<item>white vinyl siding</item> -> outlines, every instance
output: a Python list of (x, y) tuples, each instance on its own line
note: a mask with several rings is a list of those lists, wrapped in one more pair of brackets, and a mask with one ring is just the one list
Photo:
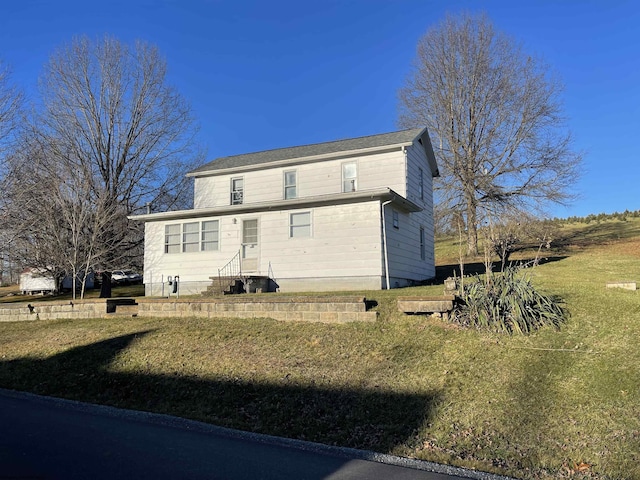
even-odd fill
[(297, 213), (291, 213), (289, 217), (290, 218), (289, 225), (289, 237), (294, 238), (311, 237), (311, 212), (299, 212)]
[(432, 210), (432, 175), (427, 160), (426, 154), (420, 145), (416, 146), (407, 147), (407, 176), (406, 181), (407, 189), (404, 195), (407, 199), (422, 206), (426, 206), (428, 210)]
[[(306, 159), (276, 166), (260, 165), (194, 178), (194, 207), (197, 218), (174, 220), (153, 219), (145, 223), (145, 284), (160, 282), (163, 275), (180, 275), (182, 282), (202, 282), (205, 286), (211, 282), (210, 277), (248, 245), (256, 275), (266, 275), (271, 265), (275, 279), (287, 279), (285, 292), (304, 287), (311, 290), (330, 289), (336, 279), (351, 279), (351, 287), (363, 288), (376, 278), (380, 289), (385, 280), (380, 200), (355, 200), (345, 193), (346, 203), (301, 205), (296, 199), (333, 195), (340, 198), (347, 179), (350, 192), (352, 176), (357, 192), (387, 188), (421, 207), (423, 211), (408, 213), (398, 203), (386, 206), (386, 230), (391, 286), (402, 285), (432, 277), (435, 273), (433, 237), (432, 173), (421, 145), (416, 144), (383, 152), (314, 161)], [(198, 234), (199, 250), (181, 255), (183, 249), (183, 224), (196, 223), (200, 225)], [(248, 211), (246, 206), (268, 202), (282, 202), (284, 198), (291, 207), (269, 210), (260, 206), (259, 211)], [(233, 191), (241, 193), (242, 207), (230, 206)], [(219, 207), (215, 214), (196, 210)], [(345, 172), (345, 165), (355, 165), (355, 172)], [(187, 243), (192, 244), (191, 232), (186, 232)]]
[[(159, 283), (163, 275), (179, 275), (182, 282), (203, 282), (202, 292), (211, 281), (210, 277), (235, 256), (245, 243), (259, 242), (259, 260), (255, 272), (259, 275), (266, 275), (271, 264), (275, 278), (314, 279), (347, 277), (377, 279), (378, 284), (370, 288), (379, 288), (383, 272), (382, 261), (380, 211), (380, 202), (375, 200), (360, 203), (319, 207), (314, 208), (311, 212), (311, 237), (301, 237), (289, 238), (290, 214), (305, 212), (309, 210), (289, 211), (285, 210), (248, 214), (236, 214), (219, 217), (220, 244), (219, 250), (184, 254), (170, 255), (160, 255), (166, 225), (176, 222), (168, 221), (147, 222), (145, 226), (145, 283)], [(243, 225), (248, 228), (243, 236)], [(213, 219), (201, 219), (201, 223), (208, 221)]]
[(311, 212), (311, 238), (295, 238), (283, 243), (289, 236), (290, 219), (291, 211), (272, 212), (261, 217), (261, 257), (265, 263), (271, 262), (276, 278), (334, 278), (348, 276), (358, 277), (373, 276), (380, 277), (382, 272), (380, 205), (379, 200), (353, 204), (318, 207)]
[[(342, 169), (345, 162), (343, 158), (296, 165), (295, 169), (290, 166), (259, 169), (244, 172), (242, 177), (243, 181), (242, 204), (249, 204), (282, 200), (284, 196), (285, 172), (296, 171), (295, 199), (341, 193), (343, 189)], [(357, 158), (357, 174), (356, 189), (360, 191), (383, 188), (390, 188), (400, 195), (407, 197), (405, 154), (399, 149), (395, 151), (375, 154)], [(240, 177), (236, 173), (217, 176), (196, 177), (194, 181), (194, 205), (195, 209), (227, 206), (230, 204), (231, 186), (231, 179)], [(425, 198), (428, 197), (428, 183), (429, 175), (425, 175)]]

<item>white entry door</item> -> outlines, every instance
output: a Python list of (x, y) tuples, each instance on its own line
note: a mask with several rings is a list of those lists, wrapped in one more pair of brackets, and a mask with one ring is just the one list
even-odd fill
[(242, 272), (255, 272), (258, 270), (259, 258), (258, 231), (258, 219), (249, 219), (243, 220), (242, 231)]

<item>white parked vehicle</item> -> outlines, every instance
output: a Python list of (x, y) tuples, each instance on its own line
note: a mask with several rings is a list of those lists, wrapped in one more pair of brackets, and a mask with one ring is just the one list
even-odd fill
[(142, 275), (136, 273), (131, 270), (116, 270), (112, 272), (111, 279), (112, 283), (121, 284), (130, 284), (141, 283), (143, 279)]

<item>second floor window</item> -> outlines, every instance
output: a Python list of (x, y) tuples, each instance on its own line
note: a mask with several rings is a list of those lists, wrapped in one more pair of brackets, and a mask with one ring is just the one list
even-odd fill
[(419, 168), (419, 196), (421, 200), (424, 200), (424, 187), (423, 172), (422, 168)]
[(230, 200), (231, 205), (238, 205), (243, 204), (243, 194), (244, 190), (243, 185), (243, 180), (242, 176), (237, 178), (232, 178), (231, 181), (231, 202)]
[(297, 198), (297, 184), (296, 171), (285, 171), (284, 174), (284, 199), (292, 199)]
[(344, 163), (342, 166), (342, 177), (343, 185), (342, 192), (355, 192), (357, 189), (357, 165), (354, 161), (350, 163)]

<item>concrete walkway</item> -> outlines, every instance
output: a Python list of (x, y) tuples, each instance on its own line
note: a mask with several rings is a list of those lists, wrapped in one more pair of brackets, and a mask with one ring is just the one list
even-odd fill
[(0, 478), (41, 479), (114, 479), (118, 478), (153, 479), (205, 479), (246, 480), (265, 479), (354, 480), (359, 479), (438, 480), (475, 479), (498, 480), (507, 478), (488, 474), (357, 450), (328, 447), (323, 445), (237, 431), (164, 415), (150, 414), (45, 397), (0, 389)]

